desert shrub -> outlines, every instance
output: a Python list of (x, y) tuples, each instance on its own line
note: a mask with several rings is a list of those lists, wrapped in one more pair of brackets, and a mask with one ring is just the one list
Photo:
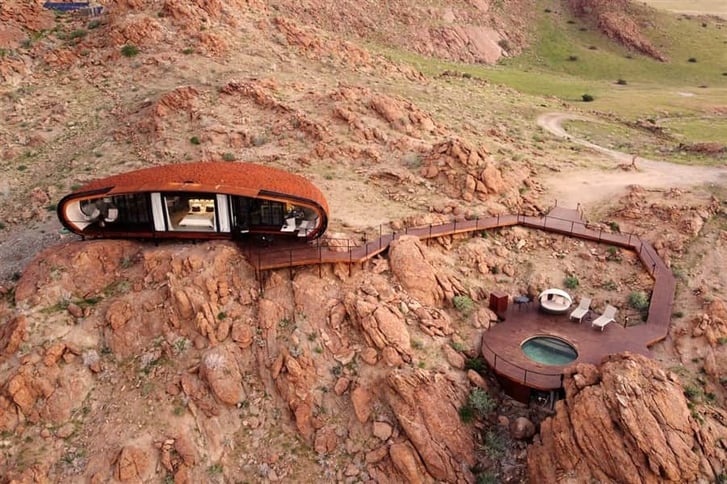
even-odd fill
[(225, 161), (234, 161), (236, 158), (234, 154), (229, 152), (225, 152), (222, 156), (222, 159)]
[(505, 51), (509, 51), (511, 47), (509, 41), (506, 39), (500, 39), (498, 42), (498, 46)]
[(477, 475), (476, 480), (476, 484), (496, 484), (499, 482), (497, 476), (490, 471), (486, 471)]
[(474, 420), (475, 414), (475, 410), (471, 406), (467, 405), (463, 405), (458, 411), (460, 419), (463, 423), (468, 423)]
[(613, 232), (620, 232), (620, 225), (615, 221), (610, 221), (608, 224), (610, 228)]
[(101, 27), (101, 21), (97, 19), (93, 19), (95, 20), (91, 20), (87, 25), (87, 28), (90, 30), (98, 28), (100, 25)]
[(69, 40), (78, 39), (85, 37), (87, 35), (87, 31), (83, 29), (76, 29), (69, 34), (68, 38)]
[(182, 53), (186, 55), (189, 55), (194, 53), (195, 51), (195, 49), (191, 47), (186, 47), (188, 48), (183, 49)]
[(459, 352), (463, 352), (466, 350), (466, 346), (463, 343), (455, 341), (451, 341), (453, 342), (450, 342), (450, 347)]
[(579, 61), (578, 60), (578, 56), (574, 55), (570, 55), (567, 60), (571, 62)]
[(644, 292), (640, 291), (635, 291), (629, 294), (628, 302), (631, 307), (640, 311), (648, 310), (649, 302), (649, 298)]
[(696, 63), (697, 61), (698, 60), (694, 57), (690, 57), (688, 60), (689, 63)]
[(590, 50), (595, 50), (599, 49), (595, 46), (592, 45), (587, 48)]
[(136, 56), (139, 52), (139, 48), (132, 44), (126, 44), (121, 48), (121, 52), (123, 56), (128, 57), (132, 57)]
[(578, 287), (579, 285), (579, 281), (577, 277), (573, 276), (567, 276), (564, 280), (564, 284), (566, 288), (570, 289), (574, 289)]
[(623, 79), (618, 79), (616, 83), (619, 85), (627, 85), (627, 81)]
[(479, 388), (474, 388), (471, 392), (468, 398), (468, 405), (475, 409), (480, 415), (485, 416), (493, 411), (496, 407), (496, 403), (486, 391)]
[(486, 364), (485, 360), (481, 357), (471, 358), (466, 359), (465, 364), (465, 369), (469, 370), (473, 370), (479, 373), (483, 372), (486, 368)]
[(583, 94), (582, 97), (582, 101), (585, 102), (590, 102), (594, 101), (595, 97), (589, 94)]
[(422, 165), (422, 160), (420, 154), (415, 152), (406, 152), (402, 157), (402, 161), (408, 168), (413, 169), (419, 169)]
[(453, 297), (453, 301), (454, 307), (460, 312), (466, 315), (470, 314), (474, 308), (474, 303), (470, 297), (465, 295), (458, 295)]
[(265, 134), (258, 134), (253, 136), (252, 141), (253, 146), (258, 147), (262, 146), (268, 143), (269, 139), (267, 135)]
[(703, 393), (701, 389), (693, 385), (688, 385), (683, 388), (683, 393), (690, 401), (694, 401), (700, 399)]
[(506, 444), (504, 437), (496, 432), (492, 430), (488, 430), (485, 435), (484, 442), (484, 447), (488, 456), (492, 459), (498, 460), (504, 455)]
[(607, 249), (608, 254), (607, 256), (607, 260), (612, 261), (619, 262), (622, 260), (619, 249), (617, 247), (611, 246)]
[(190, 139), (190, 143), (196, 145), (202, 144), (201, 143), (200, 138), (196, 136), (192, 136)]
[(616, 282), (610, 279), (609, 280), (604, 282), (601, 284), (601, 288), (602, 288), (609, 291), (614, 291), (618, 289), (618, 286)]

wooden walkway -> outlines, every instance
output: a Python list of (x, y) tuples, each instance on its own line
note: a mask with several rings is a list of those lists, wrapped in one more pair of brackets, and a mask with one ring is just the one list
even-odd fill
[[(556, 207), (545, 216), (501, 215), (471, 220), (455, 220), (449, 223), (412, 228), (387, 234), (358, 246), (342, 247), (331, 247), (320, 244), (290, 244), (283, 247), (242, 246), (249, 261), (257, 271), (313, 265), (343, 263), (347, 264), (362, 263), (388, 250), (390, 243), (403, 235), (412, 235), (424, 240), (458, 234), (474, 233), (517, 225), (624, 248), (636, 252), (645, 268), (654, 279), (647, 321), (637, 326), (622, 328), (613, 323), (597, 334), (604, 344), (575, 345), (579, 353), (578, 362), (599, 362), (604, 355), (627, 350), (648, 354), (648, 347), (666, 338), (670, 324), (676, 281), (671, 271), (648, 242), (633, 234), (615, 233), (589, 227), (579, 211)], [(496, 372), (512, 380), (540, 389), (559, 389), (563, 368), (555, 367), (550, 370), (524, 357), (519, 347), (524, 337), (510, 325), (511, 319), (483, 334), (483, 356)], [(542, 319), (537, 318), (541, 335), (553, 330), (555, 334), (562, 332), (560, 328), (543, 329)], [(519, 316), (509, 312), (513, 324)], [(554, 324), (562, 327), (562, 320)], [(499, 333), (512, 334), (508, 338)]]

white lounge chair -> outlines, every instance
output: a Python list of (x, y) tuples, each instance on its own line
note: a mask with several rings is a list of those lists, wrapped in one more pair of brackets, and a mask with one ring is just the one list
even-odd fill
[(590, 311), (591, 298), (581, 297), (579, 304), (570, 314), (569, 319), (577, 319), (579, 323), (582, 323), (583, 317)]
[(284, 225), (281, 229), (282, 232), (294, 232), (296, 229), (296, 221), (295, 217), (290, 217), (285, 219), (285, 223)]
[(597, 327), (601, 329), (601, 331), (610, 323), (615, 321), (615, 316), (617, 312), (616, 308), (608, 304), (603, 314), (594, 320), (592, 322), (592, 327)]

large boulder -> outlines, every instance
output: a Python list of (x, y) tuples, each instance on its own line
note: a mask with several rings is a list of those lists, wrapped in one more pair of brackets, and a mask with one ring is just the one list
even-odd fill
[(640, 355), (625, 353), (612, 357), (603, 364), (597, 377), (593, 378), (595, 369), (592, 365), (578, 365), (565, 382), (566, 398), (556, 404), (556, 415), (542, 422), (540, 436), (528, 449), (528, 470), (531, 482), (563, 482), (564, 476), (577, 476), (578, 482), (686, 482), (711, 481), (723, 470), (727, 457), (724, 449), (713, 444), (727, 435), (727, 428), (710, 418), (702, 427), (692, 417), (680, 384), (673, 375), (667, 374), (652, 360)]
[(217, 399), (227, 405), (235, 405), (243, 400), (245, 396), (242, 384), (242, 377), (238, 363), (235, 354), (239, 352), (239, 348), (235, 345), (229, 345), (216, 347), (205, 353), (200, 364), (200, 377), (207, 382)]
[[(411, 442), (429, 474), (438, 481), (453, 482), (472, 482), (473, 478), (469, 470), (474, 464), (474, 441), (472, 431), (462, 423), (458, 411), (458, 406), (464, 398), (464, 391), (442, 374), (416, 370), (402, 370), (390, 374), (387, 379), (386, 398), (404, 432)], [(400, 464), (401, 459), (394, 459), (397, 469), (404, 474), (403, 469), (411, 467)], [(418, 459), (402, 460), (413, 462)]]
[(419, 239), (414, 236), (402, 236), (390, 244), (389, 253), (389, 263), (392, 271), (407, 292), (421, 303), (425, 305), (434, 306), (442, 302), (444, 294), (438, 283), (435, 270), (427, 260), (424, 247)]

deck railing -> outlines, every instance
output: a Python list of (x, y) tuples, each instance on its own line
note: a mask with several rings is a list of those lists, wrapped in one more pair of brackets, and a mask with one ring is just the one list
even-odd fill
[[(454, 218), (448, 222), (408, 228), (384, 233), (383, 224), (370, 238), (368, 233), (362, 234), (360, 243), (347, 238), (332, 238), (310, 242), (302, 247), (289, 247), (278, 249), (271, 247), (246, 248), (248, 259), (258, 271), (279, 268), (289, 268), (306, 265), (333, 263), (347, 263), (350, 269), (353, 264), (364, 262), (388, 249), (390, 243), (403, 235), (415, 235), (424, 241), (455, 234), (472, 233), (504, 227), (518, 225), (622, 247), (636, 252), (649, 273), (655, 280), (646, 323), (652, 327), (647, 346), (665, 338), (668, 331), (676, 281), (672, 273), (651, 245), (635, 234), (629, 233), (604, 231), (603, 227), (591, 228), (586, 222), (549, 215), (542, 216), (514, 215), (507, 214), (473, 219)], [(521, 382), (533, 387), (556, 388), (562, 386), (563, 372), (543, 372), (526, 369), (500, 356), (491, 348), (484, 343), (483, 354), (494, 369), (507, 367), (522, 375)]]
[[(564, 376), (563, 371), (553, 371), (549, 372), (532, 370), (527, 369), (500, 356), (488, 345), (484, 337), (482, 340), (482, 353), (485, 359), (492, 369), (508, 375), (508, 378), (521, 384), (532, 387), (548, 390), (562, 387)], [(518, 374), (523, 375), (518, 378)]]
[(585, 222), (553, 216), (529, 216), (521, 214), (513, 215), (507, 214), (475, 219), (454, 218), (446, 222), (414, 227), (407, 227), (401, 230), (385, 233), (383, 225), (378, 226), (378, 231), (368, 231), (360, 235), (361, 241), (355, 241), (347, 237), (337, 238), (318, 239), (300, 247), (287, 247), (276, 249), (272, 244), (264, 247), (249, 248), (248, 254), (255, 254), (250, 261), (260, 270), (292, 267), (303, 265), (346, 262), (351, 263), (360, 263), (386, 250), (391, 242), (404, 235), (415, 235), (421, 239), (427, 240), (445, 236), (466, 233), (474, 233), (509, 226), (520, 225), (619, 246), (636, 251), (652, 277), (660, 268), (660, 260), (648, 243), (644, 242), (635, 234), (619, 232), (615, 233), (589, 227)]

